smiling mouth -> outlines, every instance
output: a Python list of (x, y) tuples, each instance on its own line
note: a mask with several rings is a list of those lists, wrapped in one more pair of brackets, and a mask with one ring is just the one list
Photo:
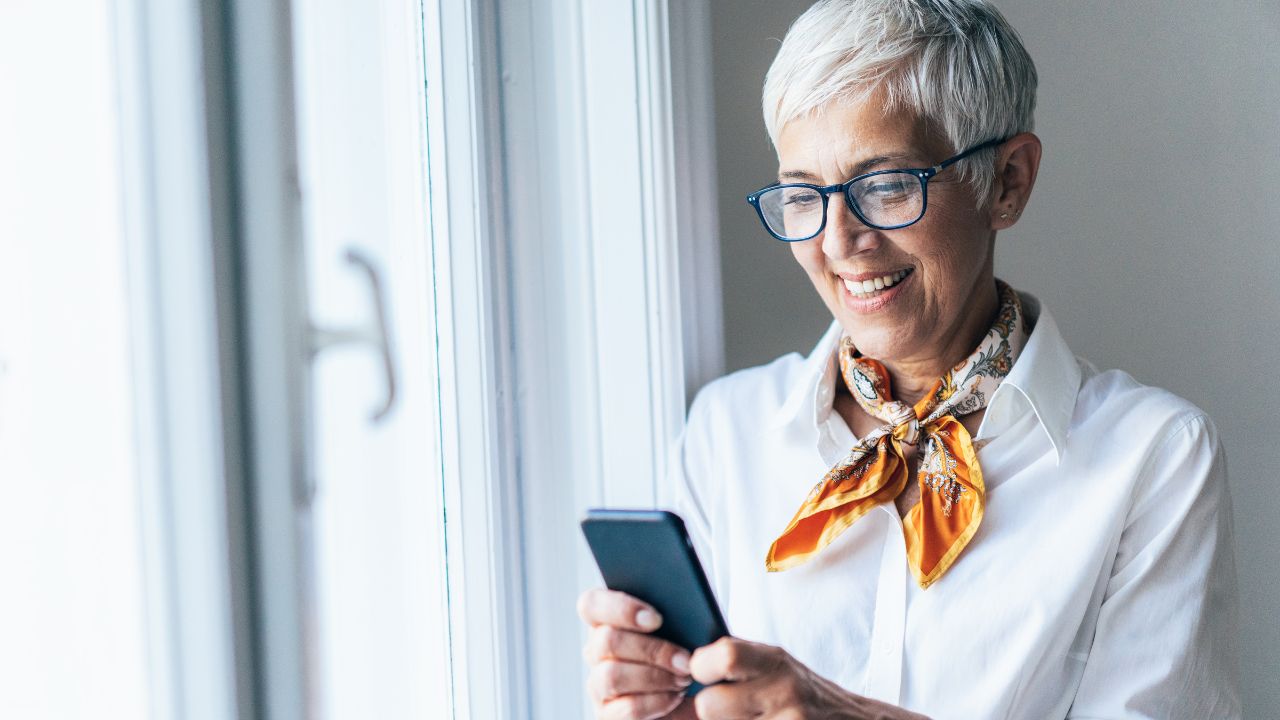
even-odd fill
[(913, 269), (909, 268), (869, 280), (857, 281), (841, 280), (845, 287), (856, 299), (868, 299), (873, 298), (900, 282), (911, 273)]

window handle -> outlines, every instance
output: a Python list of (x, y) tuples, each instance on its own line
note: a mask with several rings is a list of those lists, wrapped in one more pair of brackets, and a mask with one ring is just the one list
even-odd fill
[(346, 262), (360, 270), (367, 278), (374, 310), (372, 321), (362, 325), (339, 329), (312, 327), (311, 357), (326, 349), (337, 345), (356, 344), (372, 346), (380, 355), (384, 374), (386, 391), (384, 401), (370, 412), (370, 421), (375, 424), (381, 422), (390, 412), (394, 406), (397, 394), (396, 370), (393, 358), (387, 320), (385, 290), (379, 271), (371, 259), (364, 253), (354, 248), (348, 248), (345, 254)]

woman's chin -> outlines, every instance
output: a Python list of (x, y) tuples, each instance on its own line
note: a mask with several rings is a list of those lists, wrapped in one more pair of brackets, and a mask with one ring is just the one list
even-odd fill
[(841, 323), (845, 334), (852, 339), (854, 346), (862, 356), (883, 361), (892, 361), (896, 358), (905, 357), (911, 354), (911, 343), (903, 341), (908, 337), (899, 328), (887, 328), (869, 327), (867, 322), (850, 323), (847, 320)]

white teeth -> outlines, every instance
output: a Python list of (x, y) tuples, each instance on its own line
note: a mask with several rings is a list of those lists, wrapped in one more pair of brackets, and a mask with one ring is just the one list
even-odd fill
[(865, 298), (879, 291), (891, 287), (901, 280), (908, 274), (908, 270), (902, 270), (894, 273), (870, 280), (859, 281), (845, 280), (844, 283), (848, 291), (855, 296)]

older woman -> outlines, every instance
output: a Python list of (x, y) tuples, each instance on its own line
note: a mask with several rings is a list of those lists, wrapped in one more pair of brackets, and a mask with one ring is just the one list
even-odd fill
[[(1036, 82), (1034, 66), (1010, 25), (983, 0), (822, 0), (804, 14), (789, 31), (764, 83), (764, 116), (779, 159), (778, 181), (748, 197), (769, 234), (789, 244), (835, 321), (807, 359), (792, 355), (711, 383), (694, 402), (672, 479), (670, 503), (685, 519), (735, 636), (689, 653), (647, 635), (662, 619), (635, 598), (603, 590), (584, 593), (579, 610), (592, 629), (587, 647), (591, 692), (600, 718), (912, 718), (1226, 718), (1240, 716), (1235, 677), (1234, 577), (1224, 460), (1214, 426), (1194, 405), (1116, 371), (1101, 372), (1071, 354), (1045, 306), (993, 277), (996, 234), (1018, 222), (1030, 199), (1041, 157), (1041, 142), (1032, 132)], [(711, 686), (684, 700), (690, 678)]]

